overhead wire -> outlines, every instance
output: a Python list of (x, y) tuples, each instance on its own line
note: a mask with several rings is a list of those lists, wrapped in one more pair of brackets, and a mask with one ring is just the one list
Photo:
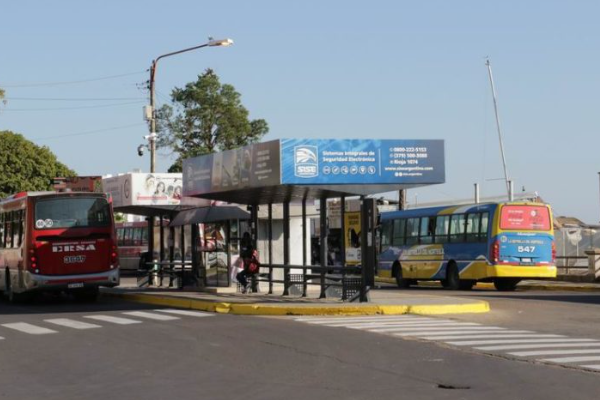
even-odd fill
[(12, 84), (0, 83), (0, 87), (5, 88), (19, 88), (34, 87), (53, 86), (70, 85), (77, 84), (107, 80), (146, 73), (148, 71), (140, 71), (136, 72), (126, 73), (120, 74), (100, 77), (69, 81), (42, 82), (34, 83), (24, 83)]
[(41, 141), (55, 139), (70, 137), (89, 135), (99, 133), (110, 131), (120, 130), (145, 125), (145, 123), (138, 123), (134, 124), (113, 127), (94, 130), (85, 131), (67, 134), (45, 137), (31, 139), (37, 141)]
[(19, 112), (42, 111), (52, 111), (73, 110), (84, 109), (103, 108), (123, 106), (145, 103), (145, 100), (139, 100), (137, 101), (121, 103), (107, 104), (88, 106), (59, 107), (43, 108), (18, 108), (14, 109), (12, 108), (6, 107), (1, 110), (3, 112)]
[(71, 98), (59, 98), (37, 97), (9, 97), (4, 99), (7, 101), (64, 101), (68, 102), (83, 101), (115, 101), (138, 100), (143, 100), (139, 97), (124, 97), (118, 98), (120, 97), (110, 98), (79, 98), (75, 97)]

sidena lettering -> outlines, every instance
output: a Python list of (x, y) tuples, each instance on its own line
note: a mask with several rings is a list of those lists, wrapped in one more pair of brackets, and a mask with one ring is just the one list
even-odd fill
[(56, 253), (66, 252), (81, 251), (95, 251), (96, 249), (94, 244), (79, 244), (75, 245), (53, 245), (52, 247), (52, 251)]

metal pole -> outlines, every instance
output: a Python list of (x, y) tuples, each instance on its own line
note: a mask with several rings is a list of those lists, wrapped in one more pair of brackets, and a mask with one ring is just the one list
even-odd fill
[(218, 40), (210, 39), (208, 43), (165, 54), (162, 55), (153, 60), (150, 70), (150, 79), (149, 83), (150, 95), (151, 119), (150, 124), (150, 136), (148, 137), (151, 162), (150, 165), (150, 172), (154, 174), (155, 170), (156, 132), (155, 94), (155, 79), (157, 64), (160, 59), (198, 49), (209, 46), (213, 47), (226, 46), (233, 44), (231, 39)]
[(327, 198), (321, 198), (320, 201), (320, 269), (320, 298), (326, 298), (325, 278), (326, 274), (326, 268), (328, 264), (327, 256), (328, 254), (328, 237), (327, 214)]
[(508, 197), (510, 202), (514, 201), (514, 182), (511, 180), (509, 180), (508, 183), (509, 190), (508, 194), (509, 193)]
[(158, 58), (157, 60), (153, 60), (150, 70), (150, 81), (149, 85), (150, 89), (150, 97), (151, 117), (149, 141), (150, 159), (150, 173), (155, 173), (155, 157), (156, 143), (155, 139), (156, 135), (156, 124), (155, 101), (155, 75)]
[(269, 203), (268, 208), (268, 248), (269, 270), (269, 292), (267, 293), (272, 294), (273, 292), (273, 266), (272, 268), (273, 260), (272, 242), (273, 238), (273, 228), (272, 209), (272, 205), (273, 204)]
[(599, 180), (599, 194), (600, 192), (600, 172), (598, 172)]
[(479, 185), (480, 184), (476, 183), (474, 185), (474, 194), (475, 204), (479, 204), (480, 202), (480, 198)]
[(508, 174), (504, 149), (503, 141), (498, 110), (496, 92), (494, 83), (493, 78), (491, 66), (489, 59), (485, 61), (488, 69), (489, 77), (493, 98), (494, 109), (497, 128), (499, 138), (500, 148), (501, 154), (506, 185), (507, 193), (510, 197), (509, 179)]
[(290, 205), (289, 201), (285, 201), (283, 205), (283, 247), (284, 279), (284, 288), (283, 295), (285, 296), (289, 295), (290, 277), (290, 271), (287, 267), (289, 266), (290, 262)]
[(405, 210), (406, 208), (406, 200), (407, 190), (405, 189), (400, 189), (399, 192), (398, 209), (401, 210)]
[(345, 301), (346, 299), (346, 292), (347, 292), (345, 283), (346, 283), (345, 275), (346, 259), (346, 237), (347, 233), (346, 230), (345, 219), (346, 203), (345, 196), (342, 196), (340, 200), (341, 202), (340, 206), (341, 224), (340, 253), (341, 262), (342, 290), (342, 300)]
[(307, 233), (306, 220), (307, 222), (306, 215), (306, 200), (307, 199), (303, 198), (302, 203), (302, 259), (303, 271), (302, 280), (303, 284), (302, 291), (302, 298), (307, 296), (307, 243), (306, 237)]

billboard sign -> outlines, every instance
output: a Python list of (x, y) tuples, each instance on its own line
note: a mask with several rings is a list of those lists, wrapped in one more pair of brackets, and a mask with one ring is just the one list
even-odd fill
[(189, 196), (212, 192), (223, 192), (251, 187), (270, 186), (280, 184), (280, 160), (279, 141), (275, 140), (246, 146), (236, 149), (206, 155), (183, 160), (183, 171), (185, 183), (183, 191), (185, 196)]
[(444, 164), (444, 145), (442, 140), (408, 140), (320, 139), (283, 139), (281, 142), (282, 184), (344, 184), (412, 184), (443, 183), (445, 179)]
[(203, 194), (233, 191), (246, 188), (258, 188), (281, 185), (419, 185), (445, 183), (444, 140), (382, 140), (360, 139), (282, 139), (257, 144), (183, 160), (183, 195), (188, 196), (202, 196)]
[(113, 199), (113, 203), (114, 207), (132, 206), (139, 205), (179, 205), (182, 197), (182, 174), (178, 173), (129, 173), (103, 179), (103, 186), (104, 192), (110, 193)]

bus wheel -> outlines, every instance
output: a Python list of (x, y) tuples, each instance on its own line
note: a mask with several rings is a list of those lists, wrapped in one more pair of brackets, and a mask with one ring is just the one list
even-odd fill
[(450, 290), (457, 290), (461, 289), (461, 282), (459, 276), (459, 272), (456, 263), (452, 262), (447, 265), (446, 278), (442, 283), (444, 287)]
[(97, 301), (99, 294), (99, 290), (98, 286), (93, 288), (88, 288), (78, 291), (74, 291), (72, 294), (76, 301), (82, 303), (93, 303)]
[(403, 278), (402, 269), (400, 265), (401, 264), (396, 263), (395, 265), (394, 263), (393, 271), (395, 271), (395, 275), (396, 281), (398, 288), (403, 289), (407, 289), (410, 285), (410, 281), (406, 279)]
[(494, 284), (495, 288), (499, 291), (513, 291), (515, 290), (517, 285), (520, 281), (520, 279), (516, 278), (508, 278), (504, 279), (498, 279), (494, 280)]

